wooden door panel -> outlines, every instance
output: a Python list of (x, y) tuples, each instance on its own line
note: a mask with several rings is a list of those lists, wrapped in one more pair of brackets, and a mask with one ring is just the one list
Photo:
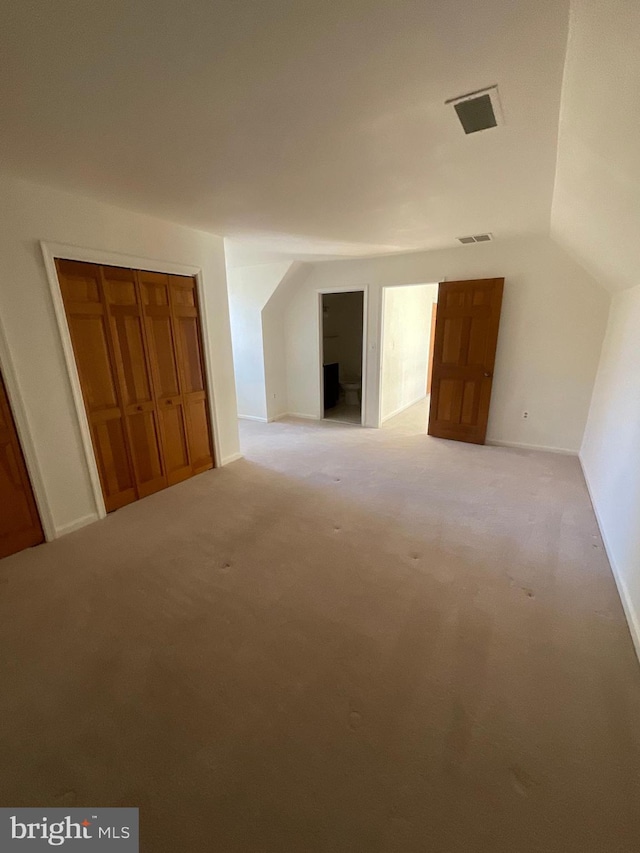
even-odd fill
[(178, 376), (178, 371), (171, 319), (167, 312), (166, 316), (152, 314), (147, 319), (147, 326), (149, 333), (150, 348), (154, 362), (157, 393), (159, 399), (178, 396), (180, 392)]
[(142, 411), (128, 417), (129, 432), (135, 464), (136, 475), (140, 497), (144, 497), (166, 486), (167, 482), (163, 465), (159, 429), (156, 412), (152, 410)]
[(169, 305), (169, 279), (168, 275), (146, 271), (138, 271), (138, 278), (142, 289), (143, 307), (150, 309), (164, 307), (168, 309)]
[(197, 304), (195, 280), (191, 277), (174, 275), (170, 275), (169, 279), (171, 290), (171, 301), (176, 315), (188, 315), (192, 316), (197, 314)]
[(144, 497), (167, 486), (167, 481), (162, 460), (163, 456), (150, 365), (145, 336), (141, 301), (136, 272), (129, 269), (109, 267), (102, 267), (102, 275), (107, 306), (111, 321), (115, 356), (126, 420), (126, 428), (133, 466), (138, 497)]
[(103, 314), (89, 315), (71, 312), (82, 309), (74, 304), (70, 306), (69, 326), (82, 387), (86, 403), (90, 413), (101, 409), (117, 407), (116, 377), (111, 363), (107, 341), (106, 321)]
[(441, 363), (444, 365), (450, 364), (455, 365), (458, 361), (461, 349), (464, 320), (462, 317), (443, 317), (444, 330), (443, 334)]
[(213, 462), (206, 397), (202, 394), (199, 400), (194, 396), (187, 405), (188, 438), (192, 468), (196, 474), (213, 467)]
[(141, 290), (156, 400), (158, 408), (160, 433), (162, 437), (163, 455), (168, 485), (187, 479), (192, 474), (188, 446), (186, 415), (180, 380), (179, 355), (174, 318), (172, 314), (170, 291), (170, 275), (142, 271), (137, 274)]
[(113, 318), (114, 334), (114, 342), (120, 356), (123, 372), (123, 379), (124, 401), (127, 406), (134, 405), (150, 401), (152, 397), (150, 379), (145, 361), (143, 337), (141, 318), (135, 314), (128, 313), (115, 313)]
[(126, 430), (124, 405), (120, 379), (117, 367), (115, 344), (108, 310), (107, 287), (103, 283), (103, 274), (100, 266), (57, 258), (56, 263), (72, 343), (96, 458), (97, 466), (107, 511), (111, 511), (135, 500), (137, 496), (131, 454)]
[(166, 467), (168, 483), (173, 484), (189, 477), (192, 472), (189, 457), (183, 407), (180, 403), (172, 403), (165, 404), (160, 411), (161, 424), (163, 437), (164, 457)]
[(59, 275), (60, 288), (65, 304), (77, 303), (81, 305), (93, 304), (99, 306), (101, 305), (100, 286), (100, 281), (96, 265), (58, 259), (56, 263)]
[(485, 316), (476, 317), (468, 318), (468, 326), (466, 352), (466, 361), (467, 365), (475, 365), (481, 367), (490, 362), (490, 353), (486, 352), (490, 341), (487, 325), (489, 317)]
[(203, 391), (205, 387), (201, 353), (198, 330), (198, 319), (195, 315), (190, 317), (179, 317), (177, 321), (184, 380), (184, 393)]
[(108, 304), (112, 306), (122, 306), (137, 307), (137, 302), (135, 272), (132, 270), (113, 267), (102, 267), (105, 294)]
[(138, 406), (136, 412), (127, 416), (127, 432), (133, 460), (138, 497), (143, 497), (165, 488), (168, 484), (166, 473), (158, 415), (156, 411), (144, 411), (143, 406)]
[(196, 281), (191, 277), (170, 276), (170, 300), (177, 340), (180, 370), (179, 377), (187, 419), (187, 434), (189, 455), (193, 473), (199, 473), (213, 466), (213, 456), (204, 365), (199, 318)]
[(44, 541), (44, 536), (27, 471), (4, 385), (0, 375), (0, 558), (4, 557)]
[(438, 421), (444, 422), (457, 421), (459, 417), (461, 405), (461, 385), (460, 381), (451, 379), (441, 379), (438, 384), (438, 394), (433, 404), (436, 408), (436, 414)]
[(91, 431), (98, 469), (102, 486), (106, 510), (110, 512), (135, 500), (137, 496), (133, 474), (131, 467), (124, 421), (117, 409), (114, 416), (95, 421)]
[(17, 462), (12, 445), (0, 446), (0, 495), (2, 495), (3, 507), (0, 516), (0, 541), (12, 535), (19, 535), (32, 527), (32, 520), (30, 510), (22, 488), (22, 483), (17, 470)]
[[(13, 442), (5, 442), (0, 437), (0, 500), (2, 507), (0, 514), (0, 555), (5, 557), (3, 543), (11, 539), (20, 542), (25, 535), (30, 538), (34, 523), (31, 506), (25, 489), (21, 470), (22, 461), (17, 454), (17, 449)], [(40, 534), (37, 541), (43, 541)], [(13, 547), (7, 553), (14, 553)]]
[(8, 441), (10, 436), (10, 432), (12, 429), (12, 418), (10, 418), (8, 403), (8, 399), (4, 390), (4, 386), (0, 376), (0, 436), (4, 441)]
[(194, 278), (188, 276), (170, 275), (168, 277), (170, 289), (170, 299), (173, 310), (176, 316), (194, 316), (198, 314), (196, 283)]
[(467, 380), (463, 383), (460, 418), (460, 424), (467, 426), (473, 426), (477, 419), (480, 400), (480, 395), (481, 383), (473, 380)]
[(485, 441), (490, 401), (504, 279), (440, 283), (436, 319), (432, 376), (432, 389), (428, 431), (430, 435), (481, 444)]
[(437, 407), (436, 415), (437, 421), (459, 423), (463, 425), (472, 426), (476, 421), (481, 400), (481, 382), (473, 380), (453, 379), (441, 379), (439, 383), (438, 396), (434, 403)]

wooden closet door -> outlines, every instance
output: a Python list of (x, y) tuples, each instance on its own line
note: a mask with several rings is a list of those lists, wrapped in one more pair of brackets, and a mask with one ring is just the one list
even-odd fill
[(163, 462), (157, 410), (143, 325), (143, 317), (136, 272), (129, 269), (104, 266), (101, 270), (105, 298), (109, 313), (117, 371), (122, 395), (128, 437), (134, 469), (138, 496), (144, 497), (165, 487), (167, 483)]
[(178, 348), (181, 386), (185, 408), (189, 453), (193, 473), (196, 474), (213, 467), (213, 456), (201, 338), (196, 283), (193, 278), (171, 275), (170, 281), (171, 305)]
[(157, 405), (168, 485), (172, 485), (191, 476), (192, 471), (188, 445), (185, 407), (181, 388), (177, 346), (171, 308), (169, 275), (144, 271), (138, 271), (137, 276), (139, 281)]
[(109, 325), (109, 319), (101, 281), (101, 270), (97, 265), (57, 259), (56, 264), (88, 420), (107, 511), (116, 509), (135, 500), (137, 495), (133, 465), (129, 449), (123, 402), (121, 398)]
[(0, 377), (0, 559), (44, 541), (44, 536), (19, 442), (2, 377)]

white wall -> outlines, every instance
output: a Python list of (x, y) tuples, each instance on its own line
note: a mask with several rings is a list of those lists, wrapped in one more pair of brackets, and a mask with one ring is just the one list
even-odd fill
[(277, 290), (262, 311), (262, 327), (266, 409), (267, 420), (273, 420), (287, 413), (287, 371), (282, 318), (282, 312), (277, 306), (278, 294)]
[(291, 261), (227, 268), (227, 276), (230, 317), (238, 410), (238, 415), (266, 420), (268, 416), (262, 312), (268, 301), (292, 265)]
[[(313, 265), (305, 282), (291, 294), (286, 316), (289, 411), (319, 417), (319, 392), (317, 292), (322, 287), (367, 285), (369, 290), (368, 333), (369, 342), (365, 424), (372, 427), (379, 424), (379, 354), (381, 287), (419, 282), (504, 276), (506, 280), (488, 433), (489, 441), (577, 451), (581, 443), (606, 324), (609, 296), (571, 257), (546, 235), (429, 252), (319, 263)], [(527, 421), (522, 418), (523, 410), (530, 412)]]
[(287, 412), (287, 371), (285, 345), (284, 308), (290, 289), (304, 279), (306, 265), (296, 261), (262, 261), (257, 253), (252, 254), (259, 263), (239, 264), (235, 259), (244, 255), (238, 242), (225, 241), (225, 249), (229, 248), (231, 256), (227, 263), (227, 277), (238, 411), (240, 417), (262, 420), (273, 420)]
[(635, 0), (575, 0), (571, 5), (570, 26), (561, 102), (557, 169), (551, 220), (552, 232), (602, 284), (613, 291), (637, 285), (640, 266), (640, 242), (637, 231), (640, 220), (640, 62), (640, 3)]
[(285, 306), (292, 289), (300, 285), (308, 271), (307, 265), (296, 261), (292, 263), (277, 288), (271, 296), (262, 311), (262, 325), (267, 419), (273, 420), (287, 413), (288, 409), (287, 390), (287, 371), (284, 318)]
[(381, 356), (382, 360), (381, 381), (381, 418), (383, 422), (426, 396), (426, 386), (429, 356), (432, 307), (437, 298), (438, 284), (420, 285), (383, 288)]
[(629, 623), (640, 655), (640, 285), (615, 296), (612, 302), (608, 325), (581, 454), (581, 460), (612, 567), (616, 576)]
[(202, 267), (211, 351), (208, 376), (217, 411), (217, 439), (222, 463), (239, 453), (234, 382), (225, 275), (223, 241), (218, 237), (59, 191), (4, 177), (0, 181), (0, 312), (6, 345), (0, 354), (12, 397), (18, 397), (30, 432), (25, 443), (31, 469), (37, 468), (42, 487), (36, 497), (46, 500), (56, 535), (94, 519), (96, 511), (60, 339), (39, 242), (43, 240), (146, 258), (152, 270), (156, 260)]
[(573, 0), (562, 94), (557, 167), (551, 223), (552, 232), (608, 290), (616, 294), (613, 300), (581, 453), (581, 459), (604, 540), (640, 657), (640, 244), (637, 233), (640, 216), (640, 52), (637, 45), (640, 28), (640, 4), (635, 0)]

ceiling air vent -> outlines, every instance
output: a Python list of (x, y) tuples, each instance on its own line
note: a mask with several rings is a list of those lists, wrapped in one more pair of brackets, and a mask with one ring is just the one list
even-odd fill
[(479, 90), (447, 100), (445, 104), (452, 104), (465, 133), (470, 134), (492, 128), (504, 123), (498, 92), (498, 86), (494, 86)]
[(492, 241), (493, 238), (491, 233), (484, 233), (471, 236), (460, 237), (456, 239), (462, 244), (480, 243)]

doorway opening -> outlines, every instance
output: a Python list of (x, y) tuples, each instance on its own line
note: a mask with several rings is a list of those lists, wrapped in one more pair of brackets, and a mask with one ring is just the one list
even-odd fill
[(321, 405), (322, 417), (327, 420), (361, 425), (363, 408), (364, 346), (363, 342), (364, 330), (365, 292), (361, 290), (320, 293), (321, 346)]
[(385, 428), (399, 430), (409, 434), (426, 434), (429, 415), (431, 380), (435, 335), (435, 325), (439, 285), (435, 283), (383, 287), (382, 292), (382, 320), (380, 378), (380, 422)]

